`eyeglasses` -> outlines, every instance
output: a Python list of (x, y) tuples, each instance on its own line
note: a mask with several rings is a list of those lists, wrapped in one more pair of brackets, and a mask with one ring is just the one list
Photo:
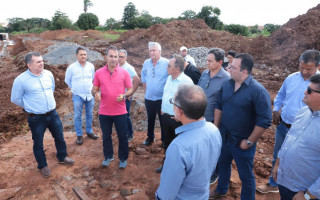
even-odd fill
[(125, 56), (119, 56), (119, 58), (125, 58)]
[(181, 109), (182, 110), (184, 110), (180, 107), (182, 106), (180, 106), (175, 103), (174, 102), (174, 98), (170, 98), (169, 100), (170, 104), (172, 104), (177, 107)]
[(155, 68), (153, 66), (152, 71), (152, 76), (154, 79), (155, 75)]
[(320, 91), (315, 90), (310, 88), (309, 86), (307, 89), (307, 94), (311, 94), (313, 92), (320, 93)]
[(210, 79), (209, 79), (206, 84), (206, 88), (210, 87), (209, 86)]

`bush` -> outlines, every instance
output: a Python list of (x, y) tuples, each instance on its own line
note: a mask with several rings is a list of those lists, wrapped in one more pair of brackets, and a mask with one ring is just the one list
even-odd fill
[(84, 13), (80, 15), (77, 22), (78, 27), (83, 30), (94, 29), (99, 25), (99, 21), (97, 16), (95, 14), (91, 13)]
[(249, 31), (248, 27), (242, 25), (236, 24), (231, 24), (229, 25), (224, 25), (224, 30), (229, 31), (227, 32), (233, 33), (239, 35), (245, 36), (249, 36)]

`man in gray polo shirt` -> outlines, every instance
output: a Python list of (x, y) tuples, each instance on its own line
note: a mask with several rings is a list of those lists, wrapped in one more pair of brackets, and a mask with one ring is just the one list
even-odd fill
[[(198, 83), (198, 84), (204, 91), (206, 95), (207, 99), (207, 105), (206, 110), (204, 115), (207, 122), (212, 122), (213, 124), (214, 118), (214, 112), (219, 94), (223, 82), (230, 79), (229, 73), (224, 70), (222, 66), (224, 59), (225, 50), (218, 48), (211, 48), (208, 52), (207, 60), (206, 64), (208, 68), (202, 74)], [(217, 166), (215, 171), (212, 175), (210, 180), (210, 184), (214, 184), (218, 177), (218, 170)]]

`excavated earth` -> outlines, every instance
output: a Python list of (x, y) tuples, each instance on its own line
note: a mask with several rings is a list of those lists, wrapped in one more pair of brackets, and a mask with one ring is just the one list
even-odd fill
[[(141, 84), (135, 94), (131, 110), (135, 130), (134, 139), (129, 145), (130, 152), (128, 162), (128, 167), (124, 170), (119, 170), (117, 154), (118, 143), (116, 133), (113, 133), (115, 159), (108, 168), (102, 168), (101, 163), (103, 159), (101, 133), (98, 120), (98, 104), (95, 105), (94, 116), (94, 130), (100, 137), (96, 142), (85, 137), (83, 146), (76, 146), (72, 119), (73, 115), (71, 98), (64, 80), (65, 72), (68, 64), (58, 65), (45, 65), (45, 68), (53, 72), (56, 83), (55, 97), (57, 102), (57, 110), (63, 122), (69, 156), (75, 159), (74, 166), (65, 166), (57, 164), (54, 142), (49, 132), (45, 135), (44, 144), (48, 162), (53, 175), (49, 178), (43, 178), (38, 170), (32, 151), (32, 137), (26, 121), (26, 116), (21, 109), (10, 102), (11, 89), (14, 78), (27, 69), (24, 63), (24, 55), (31, 51), (40, 51), (43, 55), (50, 52), (50, 46), (65, 42), (82, 45), (93, 51), (103, 54), (109, 44), (128, 50), (128, 62), (132, 64), (140, 76), (143, 61), (148, 58), (147, 42), (156, 41), (162, 45), (162, 56), (169, 58), (174, 53), (178, 53), (180, 47), (184, 45), (188, 47), (220, 47), (227, 51), (233, 50), (252, 54), (256, 62), (253, 76), (267, 88), (271, 96), (272, 102), (284, 79), (291, 73), (298, 70), (298, 63), (299, 55), (307, 49), (320, 49), (320, 4), (305, 14), (290, 20), (268, 37), (248, 38), (222, 31), (212, 30), (201, 20), (173, 21), (165, 25), (155, 25), (147, 29), (134, 30), (123, 33), (118, 40), (114, 41), (105, 38), (105, 34), (120, 34), (113, 31), (104, 32), (94, 31), (73, 31), (69, 30), (49, 31), (38, 34), (27, 34), (11, 37), (17, 44), (8, 48), (6, 56), (0, 58), (0, 134), (0, 199), (79, 199), (73, 189), (77, 189), (81, 191), (91, 199), (154, 199), (154, 193), (159, 185), (160, 174), (155, 173), (155, 169), (160, 165), (164, 155), (161, 147), (159, 128), (156, 129), (156, 141), (152, 146), (146, 147), (141, 144), (146, 137), (146, 114), (144, 106), (143, 92)], [(254, 170), (257, 185), (267, 182), (271, 166), (275, 127), (271, 126), (264, 134), (258, 143), (254, 164)], [(224, 199), (240, 199), (241, 184), (234, 162), (228, 195)], [(281, 199), (278, 194), (272, 194), (264, 195), (257, 193), (255, 198), (261, 200)], [(105, 61), (98, 60), (94, 62), (96, 70), (105, 65)], [(211, 188), (216, 188), (216, 183)]]

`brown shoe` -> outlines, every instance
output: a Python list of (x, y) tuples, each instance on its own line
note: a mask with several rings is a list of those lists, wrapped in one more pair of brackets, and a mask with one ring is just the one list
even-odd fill
[(90, 133), (87, 133), (87, 136), (92, 139), (95, 140), (99, 139), (97, 138), (99, 137), (95, 134), (93, 133), (88, 134)]
[(51, 173), (49, 168), (47, 166), (40, 169), (40, 170), (42, 174), (45, 178), (50, 177)]
[(72, 165), (73, 165), (74, 161), (73, 159), (67, 157), (63, 160), (58, 162), (60, 163), (58, 164)]
[(211, 200), (216, 199), (220, 199), (218, 198), (223, 197), (227, 195), (228, 194), (221, 194), (216, 191), (216, 189), (211, 191), (210, 190), (209, 198), (210, 200), (213, 199)]
[(268, 182), (267, 184), (255, 187), (257, 188), (255, 189), (259, 192), (264, 194), (269, 193), (277, 193), (279, 192), (278, 187), (275, 187), (271, 186)]
[(77, 136), (76, 144), (78, 145), (82, 145), (83, 144), (83, 140), (82, 136)]

